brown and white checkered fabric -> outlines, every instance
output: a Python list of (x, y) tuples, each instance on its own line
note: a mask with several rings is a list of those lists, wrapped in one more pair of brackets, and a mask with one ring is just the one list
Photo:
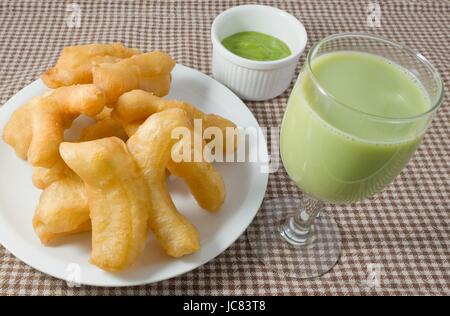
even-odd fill
[[(272, 273), (253, 257), (245, 234), (220, 256), (194, 271), (166, 281), (146, 286), (123, 288), (67, 287), (66, 283), (38, 272), (21, 262), (0, 246), (0, 295), (119, 295), (123, 294), (148, 295), (217, 295), (224, 294), (275, 295), (374, 294), (421, 295), (450, 294), (450, 104), (447, 96), (444, 103), (419, 149), (410, 163), (390, 187), (370, 200), (345, 206), (328, 206), (327, 210), (339, 224), (343, 240), (343, 253), (341, 259), (331, 272), (319, 278), (311, 280), (299, 280)], [(0, 105), (54, 63), (63, 46), (80, 43), (120, 41), (143, 50), (160, 49), (167, 51), (179, 62), (208, 74), (211, 73), (210, 25), (217, 13), (245, 1), (114, 1), (108, 0), (28, 1), (2, 0), (0, 6)], [(450, 85), (450, 1), (433, 1), (403, 0), (377, 1), (381, 8), (381, 27), (369, 27), (367, 23), (367, 4), (372, 0), (337, 0), (327, 1), (305, 0), (262, 1), (288, 11), (304, 22), (309, 38), (307, 50), (316, 41), (333, 33), (348, 31), (364, 31), (381, 35), (402, 43), (422, 53), (437, 67), (447, 87)], [(279, 126), (290, 90), (270, 101), (246, 103), (262, 126)], [(282, 169), (270, 177), (266, 198), (298, 196), (299, 192)], [(68, 28), (66, 5), (75, 2), (80, 5), (82, 14), (80, 28)], [(375, 266), (381, 270), (379, 287), (372, 288), (367, 285), (368, 271)], [(285, 258), (279, 257), (279, 264), (283, 265)], [(265, 225), (256, 221), (255, 225)]]

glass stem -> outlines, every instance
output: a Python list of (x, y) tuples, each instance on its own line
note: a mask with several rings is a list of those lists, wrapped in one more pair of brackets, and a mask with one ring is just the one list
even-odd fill
[(315, 199), (308, 196), (304, 195), (301, 205), (297, 213), (288, 218), (282, 227), (281, 236), (292, 245), (299, 246), (303, 246), (311, 244), (315, 240), (314, 221), (324, 206), (323, 202)]

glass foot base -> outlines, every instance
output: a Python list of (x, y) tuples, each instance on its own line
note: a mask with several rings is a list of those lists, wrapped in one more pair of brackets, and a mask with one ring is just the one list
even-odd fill
[(322, 213), (315, 219), (313, 229), (301, 239), (295, 240), (287, 229), (290, 225), (289, 218), (296, 214), (303, 204), (301, 199), (284, 198), (268, 200), (264, 202), (253, 223), (246, 232), (251, 247), (256, 257), (275, 273), (281, 273), (294, 278), (312, 278), (320, 276), (329, 271), (338, 262), (342, 249), (341, 238), (336, 221)]
[[(308, 231), (302, 230), (304, 231), (298, 229), (295, 224), (294, 218), (291, 217), (284, 221), (284, 223), (279, 228), (280, 233), (281, 237), (289, 243), (294, 246), (305, 246), (314, 242), (315, 240), (315, 228), (314, 224)], [(289, 214), (290, 216), (295, 214)]]

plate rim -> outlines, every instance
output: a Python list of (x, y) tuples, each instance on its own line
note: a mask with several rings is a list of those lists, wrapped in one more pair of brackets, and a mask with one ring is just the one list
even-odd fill
[[(131, 281), (126, 284), (121, 281), (108, 282), (104, 283), (100, 282), (93, 282), (81, 280), (80, 285), (99, 287), (124, 287), (139, 286), (156, 283), (174, 278), (194, 270), (204, 265), (224, 252), (240, 238), (246, 231), (253, 221), (259, 210), (264, 199), (268, 184), (269, 174), (260, 172), (264, 175), (259, 183), (260, 190), (255, 192), (259, 194), (251, 196), (255, 204), (255, 208), (249, 222), (236, 231), (236, 235), (229, 239), (225, 246), (211, 256), (206, 256), (191, 266), (184, 268), (168, 277), (162, 276), (150, 281), (146, 278)], [(12, 237), (8, 237), (6, 232), (10, 230), (4, 222), (0, 220), (0, 244), (11, 254), (19, 260), (33, 269), (59, 280), (67, 282), (67, 280), (53, 272), (51, 268), (45, 268), (46, 264), (38, 261), (34, 262), (28, 257), (19, 251), (13, 246), (14, 242)], [(3, 131), (4, 126), (9, 119), (14, 109), (8, 106), (9, 103), (16, 103), (15, 99), (21, 98), (25, 91), (33, 88), (33, 86), (43, 84), (41, 79), (37, 78), (25, 86), (17, 92), (0, 107), (0, 129)], [(246, 109), (256, 124), (257, 128), (261, 129), (260, 125), (253, 113), (241, 99), (232, 91), (224, 85), (212, 77), (193, 68), (177, 63), (176, 68), (193, 72), (204, 79), (213, 81), (230, 94)], [(263, 153), (265, 159), (269, 159), (266, 137), (261, 133), (262, 138), (257, 145), (264, 144)], [(8, 117), (8, 112), (11, 112)]]

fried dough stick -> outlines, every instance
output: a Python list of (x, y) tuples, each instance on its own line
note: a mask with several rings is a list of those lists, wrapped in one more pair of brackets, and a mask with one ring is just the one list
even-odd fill
[(171, 80), (171, 72), (176, 62), (167, 54), (163, 52), (155, 51), (129, 57), (113, 64), (109, 63), (104, 63), (93, 67), (93, 82), (106, 93), (107, 103), (113, 107), (119, 96), (126, 92), (136, 89), (141, 89), (152, 93), (159, 96), (167, 95), (169, 91)]
[(171, 158), (171, 151), (177, 140), (171, 137), (172, 130), (179, 127), (191, 129), (191, 122), (186, 112), (180, 109), (170, 109), (151, 116), (142, 124), (134, 135), (128, 140), (127, 145), (131, 154), (143, 172), (148, 186), (152, 203), (149, 218), (149, 226), (154, 233), (157, 239), (167, 254), (174, 257), (178, 257), (192, 253), (198, 250), (200, 246), (199, 235), (195, 227), (181, 214), (177, 210), (170, 196), (167, 186), (165, 169)]
[[(93, 124), (86, 127), (82, 130), (80, 137), (80, 141), (86, 141), (115, 136), (125, 141), (129, 138), (123, 129), (121, 124), (111, 118), (110, 116), (111, 108), (104, 108), (102, 112), (95, 116), (97, 121)], [(61, 158), (56, 164), (49, 168), (43, 167), (32, 167), (32, 181), (35, 186), (40, 189), (44, 189), (52, 183), (65, 177), (73, 175), (73, 171), (69, 168), (67, 166)]]
[(41, 77), (45, 84), (50, 88), (57, 88), (63, 86), (68, 86), (76, 84), (81, 84), (92, 83), (92, 67), (104, 63), (113, 63), (140, 53), (139, 50), (127, 48), (122, 43), (113, 43), (109, 44), (90, 44), (65, 47), (58, 59), (56, 65), (45, 72)]
[[(62, 160), (51, 168), (39, 167), (33, 167), (33, 182), (35, 186), (44, 190), (41, 195), (35, 214), (33, 221), (33, 225), (38, 236), (43, 244), (48, 245), (61, 236), (92, 230), (89, 215), (89, 208), (87, 196), (83, 181)], [(120, 135), (127, 138), (120, 126), (113, 124), (104, 124), (105, 121), (112, 120), (109, 115), (111, 109), (106, 108), (96, 116), (98, 122), (86, 127), (82, 131), (80, 140), (84, 141)]]
[(51, 183), (41, 194), (39, 202), (33, 218), (33, 226), (39, 238), (44, 245), (48, 245), (58, 237), (75, 233), (87, 231), (91, 230), (91, 222), (89, 216), (89, 211), (88, 200), (84, 184), (78, 176), (74, 175), (62, 178)]
[(97, 114), (104, 108), (105, 102), (105, 96), (103, 92), (93, 84), (79, 85), (58, 88), (47, 94), (34, 98), (28, 103), (14, 112), (12, 116), (6, 125), (3, 134), (3, 140), (14, 148), (18, 156), (29, 161), (34, 166), (51, 168), (60, 160), (59, 151), (59, 144), (64, 140), (64, 130), (70, 126), (72, 122), (78, 115), (83, 114), (89, 116), (93, 116)]
[(171, 108), (180, 108), (186, 111), (192, 120), (197, 119), (202, 119), (202, 133), (209, 127), (217, 127), (221, 130), (223, 138), (224, 152), (231, 152), (235, 150), (237, 146), (237, 139), (229, 139), (227, 144), (226, 131), (227, 127), (236, 128), (234, 123), (218, 115), (212, 114), (206, 114), (194, 106), (186, 102), (164, 99), (142, 90), (133, 90), (120, 96), (114, 109), (111, 116), (117, 120), (123, 123), (125, 130), (131, 136), (139, 126), (146, 118), (155, 113)]
[(66, 165), (62, 159), (60, 159), (53, 166), (49, 168), (45, 167), (32, 167), (32, 182), (34, 186), (38, 188), (43, 190), (52, 184), (52, 183), (65, 178), (70, 177), (74, 175), (72, 170)]
[(111, 137), (80, 143), (61, 143), (60, 148), (61, 156), (70, 168), (81, 177), (85, 184), (88, 196), (92, 229), (92, 251), (91, 262), (104, 270), (113, 272), (121, 271), (131, 265), (141, 253), (147, 239), (148, 228), (147, 223), (152, 203), (144, 177), (123, 141), (116, 137)]
[[(176, 162), (171, 159), (168, 162), (166, 167), (172, 175), (182, 178), (189, 188), (189, 189), (200, 207), (206, 210), (213, 212), (219, 210), (224, 202), (226, 193), (225, 186), (222, 176), (214, 167), (211, 163), (204, 161), (195, 161), (194, 158), (196, 154), (195, 151), (202, 149), (195, 148), (193, 141), (193, 132), (191, 129), (189, 138), (180, 140), (172, 149), (172, 153), (177, 152), (182, 155), (184, 150), (188, 150), (187, 157), (187, 161), (182, 161)], [(196, 156), (201, 157), (201, 152)]]
[[(111, 116), (117, 120), (126, 122), (124, 125), (125, 131), (130, 135), (134, 134), (141, 124), (129, 123), (149, 116), (167, 109), (179, 108), (185, 111), (190, 119), (195, 118), (203, 119), (207, 123), (213, 118), (219, 117), (220, 124), (216, 124), (224, 129), (228, 126), (235, 126), (233, 123), (219, 116), (207, 115), (188, 103), (160, 98), (141, 90), (134, 90), (124, 94), (120, 97), (116, 106), (113, 110)], [(215, 211), (219, 209), (223, 203), (225, 198), (225, 189), (222, 177), (212, 165), (206, 161), (196, 162), (192, 158), (190, 162), (183, 161), (175, 163), (171, 160), (167, 165), (168, 170), (174, 175), (183, 178), (197, 202), (203, 208), (210, 211)], [(196, 149), (191, 142), (190, 147), (192, 155)], [(202, 152), (196, 156), (202, 157)]]
[(120, 123), (111, 117), (110, 113), (113, 109), (105, 107), (102, 112), (97, 115), (95, 123), (84, 128), (81, 133), (80, 137), (80, 141), (88, 141), (97, 139), (102, 138), (115, 136), (127, 142), (128, 136)]

